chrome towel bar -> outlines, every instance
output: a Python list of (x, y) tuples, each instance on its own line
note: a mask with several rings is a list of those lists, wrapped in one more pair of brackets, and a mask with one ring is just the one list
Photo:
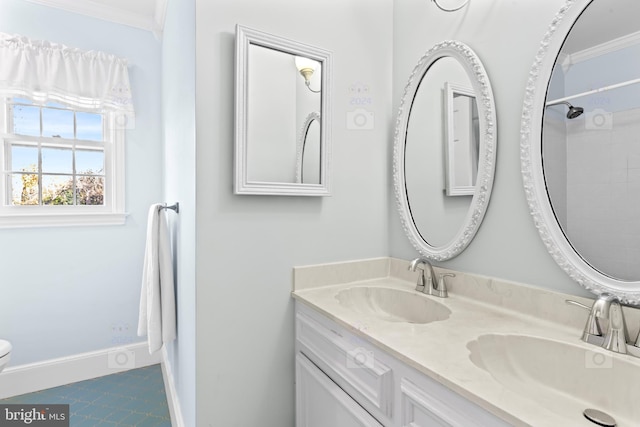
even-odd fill
[(176, 202), (176, 203), (170, 206), (169, 206), (166, 204), (159, 209), (168, 209), (173, 210), (177, 213), (179, 213), (179, 202)]

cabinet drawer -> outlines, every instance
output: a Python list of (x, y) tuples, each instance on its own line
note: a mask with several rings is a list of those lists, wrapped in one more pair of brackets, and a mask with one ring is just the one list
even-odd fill
[(356, 400), (360, 402), (375, 416), (382, 419), (391, 419), (393, 415), (393, 374), (391, 368), (378, 359), (374, 350), (362, 340), (334, 326), (324, 324), (304, 312), (296, 311), (296, 335), (301, 352), (304, 354), (338, 385)]

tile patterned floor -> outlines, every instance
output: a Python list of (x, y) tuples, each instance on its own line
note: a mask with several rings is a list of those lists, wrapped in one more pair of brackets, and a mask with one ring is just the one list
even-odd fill
[(70, 427), (171, 427), (171, 423), (160, 364), (133, 370), (32, 393), (1, 400), (0, 403), (51, 404), (70, 404)]

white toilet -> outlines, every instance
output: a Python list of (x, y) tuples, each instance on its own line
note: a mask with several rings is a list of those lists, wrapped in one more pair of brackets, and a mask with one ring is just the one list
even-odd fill
[(7, 341), (3, 340), (0, 340), (0, 373), (4, 369), (9, 362), (12, 348), (11, 344)]

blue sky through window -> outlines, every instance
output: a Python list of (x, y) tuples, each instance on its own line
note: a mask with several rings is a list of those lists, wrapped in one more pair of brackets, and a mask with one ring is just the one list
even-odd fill
[(43, 108), (42, 111), (42, 136), (47, 137), (58, 137), (70, 139), (74, 139), (74, 112), (69, 110), (63, 110)]
[(73, 174), (73, 151), (69, 148), (42, 148), (42, 173), (54, 173)]
[(11, 167), (12, 171), (27, 171), (37, 169), (38, 161), (38, 151), (37, 147), (33, 146), (26, 146), (12, 145), (11, 150), (11, 157), (12, 163)]
[[(22, 135), (31, 136), (57, 137), (69, 139), (76, 139), (96, 141), (103, 141), (103, 114), (84, 112), (75, 112), (75, 136), (74, 133), (74, 110), (68, 109), (63, 105), (55, 102), (49, 102), (43, 107), (35, 105), (19, 105), (23, 104), (32, 104), (31, 101), (20, 98), (13, 98), (13, 133)], [(42, 135), (40, 129), (40, 111), (42, 115)]]
[(13, 132), (17, 134), (32, 136), (40, 136), (40, 108), (35, 106), (31, 106), (15, 105), (13, 109)]
[(76, 112), (76, 125), (77, 139), (91, 140), (96, 141), (103, 141), (103, 132), (102, 115), (98, 114), (81, 112)]
[(76, 150), (76, 170), (78, 174), (104, 174), (104, 152), (96, 150)]
[(33, 101), (28, 99), (16, 97), (12, 98), (12, 99), (14, 103), (25, 104), (32, 104), (33, 102)]

